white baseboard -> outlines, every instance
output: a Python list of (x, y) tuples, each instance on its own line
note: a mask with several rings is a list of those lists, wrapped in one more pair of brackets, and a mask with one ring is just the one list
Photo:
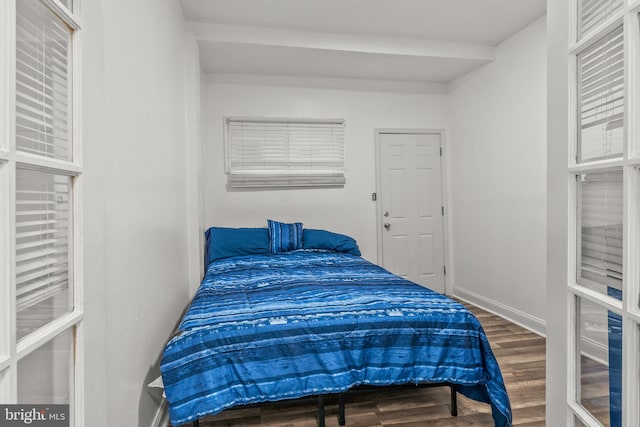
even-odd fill
[(168, 427), (169, 425), (168, 406), (167, 402), (164, 398), (158, 408), (154, 418), (152, 422), (151, 427)]
[(587, 357), (605, 366), (609, 366), (609, 351), (608, 344), (601, 343), (595, 340), (585, 337), (581, 339), (582, 350), (582, 354)]
[(539, 318), (486, 297), (460, 287), (453, 285), (454, 290), (453, 295), (459, 299), (477, 306), (487, 311), (506, 319), (507, 320), (541, 336), (546, 337), (546, 324), (545, 320)]

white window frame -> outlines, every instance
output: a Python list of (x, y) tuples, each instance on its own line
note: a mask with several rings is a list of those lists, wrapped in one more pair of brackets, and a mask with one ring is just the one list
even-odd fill
[[(224, 146), (225, 172), (230, 188), (280, 188), (303, 187), (344, 187), (346, 180), (346, 164), (345, 119), (295, 118), (239, 117), (224, 117)], [(297, 175), (288, 175), (287, 173), (272, 175), (268, 173), (262, 173), (253, 175), (244, 173), (237, 175), (245, 178), (233, 179), (234, 172), (232, 165), (232, 140), (230, 129), (231, 123), (254, 124), (272, 124), (285, 126), (290, 125), (322, 125), (338, 126), (342, 131), (342, 164), (340, 177), (316, 173)], [(252, 176), (256, 178), (249, 178), (245, 184), (244, 179)], [(286, 158), (281, 160), (290, 160)]]
[[(12, 404), (17, 402), (18, 362), (60, 334), (69, 331), (72, 337), (72, 348), (69, 354), (72, 378), (69, 386), (72, 397), (71, 426), (84, 427), (84, 317), (82, 241), (82, 182), (81, 103), (82, 93), (81, 70), (81, 41), (80, 0), (73, 0), (73, 11), (69, 11), (59, 0), (39, 0), (71, 28), (71, 89), (72, 121), (70, 131), (72, 146), (72, 158), (69, 162), (16, 151), (15, 138), (15, 105), (16, 2), (21, 0), (0, 0), (0, 100), (7, 100), (0, 103), (0, 214), (0, 263), (0, 403)], [(73, 293), (73, 310), (31, 333), (18, 341), (16, 337), (15, 226), (15, 212), (16, 170), (18, 166), (71, 177), (71, 190), (72, 272), (69, 286)]]
[[(589, 427), (601, 426), (600, 422), (587, 411), (576, 399), (580, 380), (577, 374), (580, 361), (578, 354), (579, 326), (577, 322), (578, 298), (622, 316), (623, 373), (622, 384), (622, 425), (637, 425), (640, 418), (640, 388), (639, 384), (640, 372), (640, 285), (639, 281), (640, 255), (640, 204), (638, 193), (640, 186), (640, 144), (638, 140), (638, 106), (640, 82), (640, 19), (640, 0), (625, 0), (622, 9), (583, 35), (578, 39), (579, 0), (569, 0), (571, 6), (569, 16), (569, 43), (568, 51), (569, 69), (569, 157), (567, 162), (568, 190), (568, 268), (567, 367), (567, 426), (574, 427), (577, 421)], [(623, 25), (624, 42), (625, 96), (623, 155), (619, 157), (581, 163), (577, 163), (578, 120), (577, 89), (579, 84), (577, 62), (577, 55), (594, 42), (621, 24)], [(608, 170), (614, 168), (622, 169), (623, 175), (623, 302), (577, 284), (578, 260), (578, 204), (577, 177), (583, 173)]]

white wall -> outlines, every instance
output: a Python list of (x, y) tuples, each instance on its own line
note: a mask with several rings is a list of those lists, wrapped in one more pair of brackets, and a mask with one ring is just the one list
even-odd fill
[(451, 139), (449, 156), (451, 185), (450, 221), (453, 240), (454, 294), (494, 310), (539, 331), (544, 333), (546, 266), (546, 18), (541, 18), (497, 47), (495, 61), (452, 85), (449, 100)]
[(569, 89), (568, 82), (569, 64), (567, 53), (569, 42), (569, 18), (572, 12), (570, 3), (548, 0), (548, 60), (547, 77), (548, 81), (547, 96), (548, 137), (547, 144), (547, 227), (546, 231), (547, 243), (547, 307), (546, 313), (547, 327), (546, 382), (546, 418), (550, 427), (568, 425), (567, 387), (568, 377), (566, 357), (568, 351), (567, 324), (568, 293), (567, 288), (568, 266), (568, 209), (569, 191), (567, 171), (568, 147), (567, 138), (569, 127)]
[(185, 121), (186, 132), (185, 139), (186, 180), (187, 192), (186, 197), (188, 244), (188, 253), (190, 293), (194, 294), (197, 289), (204, 274), (204, 266), (202, 261), (204, 256), (204, 171), (202, 161), (203, 156), (202, 137), (202, 119), (201, 115), (202, 107), (201, 86), (204, 73), (201, 69), (198, 42), (193, 34), (187, 32), (185, 39)]
[(106, 125), (104, 118), (106, 110), (104, 103), (104, 29), (102, 1), (98, 0), (83, 1), (83, 22), (82, 69), (84, 81), (92, 84), (83, 84), (82, 110), (83, 164), (86, 171), (82, 177), (84, 188), (83, 218), (84, 266), (85, 317), (84, 321), (85, 353), (85, 424), (97, 427), (107, 427), (108, 410), (107, 405), (107, 351), (106, 328), (107, 321), (106, 304), (107, 284), (105, 269), (105, 234), (103, 228), (105, 221), (105, 169), (107, 165), (103, 162), (108, 140), (103, 130)]
[[(205, 224), (209, 226), (266, 226), (267, 218), (285, 221), (302, 221), (306, 227), (327, 229), (351, 235), (357, 240), (365, 258), (376, 262), (376, 204), (371, 199), (371, 193), (376, 190), (374, 128), (447, 128), (446, 95), (409, 94), (285, 87), (209, 83), (203, 88), (205, 129), (204, 142), (206, 178)], [(342, 118), (346, 119), (346, 144), (347, 175), (345, 188), (328, 189), (302, 189), (247, 191), (227, 191), (224, 170), (223, 117), (232, 115), (251, 116)]]
[(89, 0), (83, 3), (83, 19), (86, 29), (83, 47), (84, 61), (84, 163), (87, 171), (84, 177), (86, 324), (86, 425), (94, 427), (111, 426), (150, 426), (160, 400), (148, 392), (146, 384), (157, 372), (158, 357), (189, 299), (189, 282), (187, 222), (187, 176), (185, 140), (185, 36), (179, 3), (173, 0), (144, 0), (132, 2), (121, 0)]

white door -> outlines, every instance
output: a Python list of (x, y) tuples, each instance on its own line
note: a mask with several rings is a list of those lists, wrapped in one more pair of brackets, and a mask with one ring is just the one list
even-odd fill
[(380, 205), (379, 226), (383, 267), (400, 276), (436, 291), (444, 293), (445, 289), (444, 270), (443, 220), (440, 150), (440, 134), (379, 133), (379, 201)]

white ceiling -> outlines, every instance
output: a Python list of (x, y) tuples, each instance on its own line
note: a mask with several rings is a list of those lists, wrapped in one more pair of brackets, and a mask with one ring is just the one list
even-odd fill
[(546, 0), (180, 0), (188, 27), (198, 38), (202, 67), (213, 79), (243, 76), (253, 80), (278, 76), (281, 83), (288, 75), (298, 81), (302, 78), (324, 82), (350, 79), (405, 83), (445, 85), (494, 59), (494, 47), (543, 15), (546, 9)]

